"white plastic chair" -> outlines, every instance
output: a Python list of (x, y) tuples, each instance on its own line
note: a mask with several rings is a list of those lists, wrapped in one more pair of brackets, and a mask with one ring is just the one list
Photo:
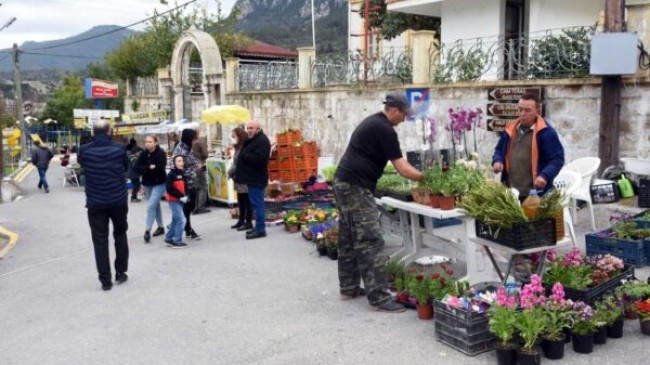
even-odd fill
[(565, 198), (563, 202), (564, 208), (563, 214), (565, 227), (569, 233), (575, 248), (576, 245), (576, 238), (572, 219), (569, 208), (569, 204), (571, 199), (571, 195), (582, 186), (582, 176), (576, 172), (562, 169), (555, 178), (553, 183), (555, 188), (563, 193)]
[[(580, 187), (569, 196), (574, 200), (581, 200), (586, 202), (590, 213), (591, 222), (591, 226), (594, 231), (596, 231), (596, 227), (593, 206), (591, 198), (590, 189), (591, 183), (594, 176), (598, 169), (601, 162), (599, 158), (595, 157), (585, 157), (577, 159), (562, 168), (564, 170), (573, 171), (579, 173), (582, 177), (582, 183)], [(572, 205), (571, 209), (573, 210), (573, 220), (577, 223), (577, 206)]]

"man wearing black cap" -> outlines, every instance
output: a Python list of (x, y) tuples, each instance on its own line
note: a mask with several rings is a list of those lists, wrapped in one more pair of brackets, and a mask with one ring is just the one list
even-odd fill
[[(364, 119), (355, 130), (335, 174), (334, 188), (338, 209), (340, 214), (338, 251), (339, 253), (338, 266), (341, 300), (349, 300), (366, 294), (372, 309), (384, 312), (402, 312), (405, 308), (400, 304), (394, 302), (387, 291), (386, 258), (382, 253), (384, 242), (379, 225), (379, 215), (373, 193), (388, 161), (392, 162), (398, 174), (415, 181), (422, 181), (423, 175), (403, 158), (395, 128), (408, 116), (413, 114), (406, 97), (401, 93), (392, 93), (386, 96), (384, 110)], [(365, 288), (359, 287), (362, 278)]]

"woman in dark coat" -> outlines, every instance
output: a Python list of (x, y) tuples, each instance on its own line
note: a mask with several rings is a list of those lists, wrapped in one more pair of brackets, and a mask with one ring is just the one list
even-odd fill
[(165, 192), (166, 188), (166, 169), (167, 159), (165, 151), (159, 145), (158, 138), (154, 135), (147, 135), (145, 138), (145, 150), (141, 153), (136, 166), (136, 170), (141, 176), (141, 182), (145, 190), (146, 196), (148, 200), (144, 239), (147, 244), (150, 240), (152, 236), (150, 232), (155, 218), (158, 228), (154, 231), (153, 237), (165, 234), (160, 203), (161, 199)]

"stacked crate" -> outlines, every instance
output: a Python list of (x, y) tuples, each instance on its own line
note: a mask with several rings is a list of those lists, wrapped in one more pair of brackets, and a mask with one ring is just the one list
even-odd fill
[(303, 141), (301, 131), (290, 131), (276, 135), (277, 145), (276, 152), (272, 155), (269, 161), (269, 177), (272, 181), (277, 180), (284, 182), (302, 182), (306, 181), (312, 176), (316, 176), (318, 169), (318, 147), (316, 142)]

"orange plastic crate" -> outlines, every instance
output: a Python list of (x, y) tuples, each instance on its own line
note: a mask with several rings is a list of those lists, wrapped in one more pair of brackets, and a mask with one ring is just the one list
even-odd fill
[(295, 170), (295, 163), (293, 157), (280, 157), (278, 161), (278, 169), (283, 170)]
[(280, 170), (269, 170), (269, 178), (271, 181), (280, 180), (281, 177)]
[(273, 158), (273, 157), (269, 159), (268, 165), (268, 169), (271, 170), (277, 170), (281, 167), (279, 167), (279, 162), (278, 158)]
[(293, 182), (297, 181), (295, 172), (292, 170), (281, 170), (280, 173), (280, 180), (284, 182)]

